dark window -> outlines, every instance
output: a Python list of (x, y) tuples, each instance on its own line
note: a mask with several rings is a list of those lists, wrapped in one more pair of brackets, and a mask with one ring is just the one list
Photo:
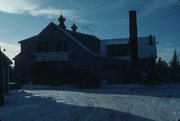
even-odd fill
[(108, 64), (110, 65), (106, 65), (102, 66), (102, 70), (104, 71), (113, 70), (119, 70), (119, 69), (118, 65), (112, 64)]
[(56, 44), (56, 52), (66, 52), (67, 50), (67, 42), (65, 41), (57, 41)]
[(38, 48), (38, 52), (48, 52), (48, 42), (41, 42), (39, 44), (38, 42), (37, 50)]
[(107, 55), (109, 56), (113, 56), (111, 57), (116, 56), (128, 56), (128, 44), (118, 44), (116, 45), (107, 45)]

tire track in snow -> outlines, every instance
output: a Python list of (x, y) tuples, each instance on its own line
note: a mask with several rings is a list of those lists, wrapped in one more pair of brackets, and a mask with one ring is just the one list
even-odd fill
[(151, 102), (149, 101), (150, 99), (141, 98), (140, 101), (141, 99), (142, 103), (146, 103), (144, 105), (149, 111), (150, 109), (152, 113), (153, 111), (154, 116), (153, 114), (153, 117), (156, 117), (156, 121), (158, 118), (158, 121), (170, 121), (164, 118), (167, 116), (162, 114), (165, 112), (162, 110), (161, 111), (157, 109), (157, 106), (159, 105), (153, 105), (151, 100)]
[(97, 108), (98, 106), (96, 102), (96, 101), (91, 98), (87, 98), (89, 102), (90, 101), (93, 105), (92, 104), (93, 109), (92, 112), (89, 114), (85, 121), (93, 121), (91, 120), (92, 118), (92, 117), (96, 115)]
[[(168, 110), (169, 110), (168, 104), (169, 106), (170, 104), (171, 98), (164, 97), (160, 97), (156, 99), (156, 101), (152, 102), (154, 101), (149, 102), (151, 101), (148, 101), (148, 99), (140, 99), (146, 103), (148, 104), (146, 105), (150, 105), (149, 108), (149, 109), (153, 109), (156, 114), (156, 116), (160, 117), (159, 118), (159, 121), (175, 121), (179, 120), (175, 118), (177, 114), (177, 112), (175, 111), (171, 111), (165, 112)], [(176, 101), (177, 103), (175, 104), (179, 105), (180, 104)], [(150, 100), (155, 100), (154, 98), (154, 96), (153, 99)], [(155, 103), (157, 104), (154, 104)]]
[[(118, 100), (117, 101), (117, 96), (113, 97), (115, 96), (110, 95), (110, 97), (103, 96), (104, 100), (107, 101), (107, 104), (111, 104), (110, 107), (106, 107), (112, 110), (109, 116), (109, 117), (108, 121), (123, 121), (121, 120), (125, 121), (124, 120), (128, 121), (132, 120), (131, 117), (131, 110), (133, 107), (133, 106), (125, 101), (122, 97), (118, 96)], [(116, 115), (116, 112), (114, 111), (118, 111), (123, 112), (128, 114), (130, 115), (123, 116), (123, 113), (120, 117), (120, 115)]]

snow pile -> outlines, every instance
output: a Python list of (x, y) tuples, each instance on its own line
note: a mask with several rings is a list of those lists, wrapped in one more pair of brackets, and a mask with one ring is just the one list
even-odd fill
[(21, 90), (11, 91), (5, 98), (5, 105), (0, 107), (0, 120), (3, 121), (178, 121), (180, 118), (180, 84), (165, 84), (161, 85), (155, 86), (131, 85), (103, 85), (102, 88), (96, 89), (78, 89), (74, 87), (68, 86), (55, 87), (45, 86), (35, 85), (37, 86), (27, 85), (23, 87), (25, 88)]
[(37, 85), (27, 84), (23, 86), (23, 89), (42, 89), (53, 90), (51, 89), (56, 90), (54, 89), (58, 90), (69, 89), (75, 89), (75, 87), (71, 85), (65, 85), (59, 86), (55, 86), (41, 85)]

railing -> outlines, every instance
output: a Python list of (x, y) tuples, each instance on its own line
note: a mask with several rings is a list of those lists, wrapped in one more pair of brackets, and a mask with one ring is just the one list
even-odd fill
[(45, 52), (47, 53), (44, 52), (42, 53), (33, 53), (32, 56), (32, 61), (35, 62), (50, 61), (65, 61), (72, 60), (72, 58), (73, 52)]

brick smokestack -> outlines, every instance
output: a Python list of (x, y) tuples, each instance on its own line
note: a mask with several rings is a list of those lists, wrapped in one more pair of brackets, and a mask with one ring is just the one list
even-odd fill
[(138, 37), (137, 32), (137, 24), (136, 15), (136, 11), (129, 11), (129, 31), (130, 45), (130, 56), (132, 60), (132, 61), (136, 61), (138, 58), (138, 39), (137, 35)]

